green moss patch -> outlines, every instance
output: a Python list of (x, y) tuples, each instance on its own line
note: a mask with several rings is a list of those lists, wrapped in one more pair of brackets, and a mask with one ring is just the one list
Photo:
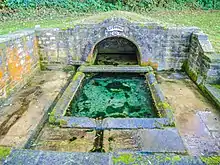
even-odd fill
[(8, 147), (4, 147), (0, 146), (0, 160), (1, 160), (7, 157), (10, 153), (11, 149)]
[(215, 86), (213, 87), (220, 89), (220, 85), (216, 85), (218, 84), (214, 85), (211, 86)]
[(132, 154), (121, 154), (121, 155), (117, 157), (113, 157), (112, 159), (114, 164), (119, 164), (120, 163), (127, 164), (131, 164), (135, 162), (135, 159)]
[(205, 165), (219, 165), (220, 163), (220, 156), (212, 156), (210, 157), (201, 157), (201, 160), (205, 163), (207, 164)]

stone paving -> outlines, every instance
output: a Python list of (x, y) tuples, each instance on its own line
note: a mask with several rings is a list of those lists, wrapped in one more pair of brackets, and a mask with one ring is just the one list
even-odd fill
[(169, 75), (160, 74), (158, 77), (161, 87), (166, 98), (171, 105), (174, 111), (174, 115), (176, 123), (177, 129), (178, 129), (186, 147), (190, 155), (220, 155), (220, 114), (219, 109), (213, 106), (211, 102), (204, 97), (199, 91), (199, 90), (189, 79), (185, 74), (173, 73)]
[[(128, 153), (80, 153), (75, 152), (71, 153), (65, 152), (38, 151), (28, 150), (13, 150), (11, 154), (8, 159), (3, 162), (3, 165), (21, 164), (24, 165), (53, 165), (58, 164), (73, 165), (71, 164), (78, 165), (86, 164), (93, 165), (110, 165), (114, 164), (123, 165), (127, 164), (131, 165), (133, 164), (154, 165), (174, 165), (172, 164), (179, 165), (205, 165), (204, 159), (199, 157), (194, 157), (177, 155), (173, 154), (150, 154), (144, 153), (146, 154)], [(214, 165), (219, 165), (215, 163)]]
[[(157, 165), (176, 164), (183, 165), (187, 164), (198, 165), (207, 164), (201, 156), (215, 156), (220, 155), (220, 120), (219, 111), (200, 93), (195, 85), (190, 81), (186, 75), (177, 73), (170, 74), (158, 73), (157, 78), (164, 94), (165, 98), (173, 109), (176, 127), (169, 127), (169, 120), (165, 118), (155, 118), (148, 120), (140, 118), (141, 119), (116, 119), (110, 118), (104, 119), (102, 123), (98, 123), (88, 118), (78, 118), (73, 121), (79, 120), (79, 124), (85, 123), (85, 127), (90, 125), (97, 129), (108, 129), (109, 134), (104, 133), (104, 144), (107, 153), (93, 153), (89, 152), (94, 142), (95, 137), (94, 133), (87, 137), (88, 146), (82, 145), (88, 149), (84, 150), (82, 147), (73, 153), (69, 143), (72, 138), (72, 133), (77, 134), (73, 128), (65, 128), (66, 127), (71, 127), (71, 121), (68, 121), (69, 126), (64, 124), (63, 128), (54, 127), (59, 130), (48, 133), (47, 137), (54, 138), (60, 137), (62, 142), (65, 133), (69, 134), (66, 139), (67, 143), (61, 142), (60, 148), (55, 148), (54, 143), (45, 143), (42, 141), (38, 143), (32, 143), (32, 145), (36, 145), (35, 150), (12, 150), (11, 154), (2, 164), (81, 164), (153, 164)], [(11, 138), (13, 143), (7, 146), (13, 146), (18, 147), (24, 146), (30, 136), (31, 129), (33, 131), (42, 119), (42, 114), (37, 119), (29, 117), (36, 125), (29, 125), (30, 129), (23, 129), (28, 133), (23, 136), (23, 141), (16, 141), (16, 138)], [(63, 87), (67, 80), (67, 75), (62, 72), (45, 73), (46, 77), (53, 73), (52, 82), (59, 86), (59, 90)], [(10, 137), (9, 132), (17, 128), (18, 133), (24, 132), (15, 125), (19, 124), (22, 125), (18, 120), (12, 125), (7, 133), (2, 138)], [(43, 95), (36, 95), (48, 102), (49, 98), (54, 99), (60, 91), (56, 90), (53, 94)], [(49, 86), (42, 85), (44, 92), (48, 90), (52, 91), (53, 86), (51, 82), (46, 80), (44, 83), (48, 84)], [(218, 165), (220, 161), (218, 156), (211, 165)], [(48, 151), (40, 151), (42, 144), (49, 144), (43, 149)], [(58, 84), (54, 82), (57, 76), (61, 78)], [(82, 139), (75, 146), (84, 144)], [(114, 136), (114, 141), (108, 141)], [(63, 129), (63, 133), (59, 132), (60, 129)], [(0, 140), (3, 142), (7, 145), (6, 141)], [(117, 130), (110, 130), (115, 127)], [(24, 119), (22, 114), (20, 119)], [(58, 151), (53, 153), (51, 150)], [(66, 151), (71, 151), (71, 153), (65, 152)], [(126, 152), (124, 153), (116, 153), (118, 152)], [(125, 135), (128, 135), (126, 140)], [(85, 153), (75, 152), (80, 151)], [(47, 101), (45, 99), (47, 95)], [(133, 147), (129, 149), (132, 145)]]
[[(23, 147), (41, 122), (47, 113), (48, 109), (62, 89), (67, 81), (67, 74), (63, 72), (59, 71), (44, 71), (46, 72), (41, 72), (36, 75), (32, 78), (31, 82), (26, 85), (23, 89), (14, 96), (1, 108), (0, 115), (0, 124), (1, 130), (0, 141), (0, 145), (4, 146), (15, 147)], [(21, 101), (25, 100), (25, 102)], [(8, 125), (7, 127), (4, 125)]]

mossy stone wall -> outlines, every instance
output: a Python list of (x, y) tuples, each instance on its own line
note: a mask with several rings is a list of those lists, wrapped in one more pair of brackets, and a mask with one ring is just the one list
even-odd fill
[(200, 30), (194, 27), (167, 27), (158, 23), (148, 22), (145, 23), (131, 22), (127, 20), (119, 18), (110, 18), (112, 19), (107, 19), (100, 23), (94, 24), (82, 24), (76, 25), (67, 29), (38, 29), (37, 34), (39, 41), (40, 53), (42, 56), (42, 61), (46, 64), (56, 63), (65, 64), (73, 64), (80, 61), (91, 64), (95, 61), (94, 50), (98, 43), (107, 38), (118, 37), (126, 39), (132, 42), (137, 48), (140, 54), (139, 65), (150, 65), (159, 70), (181, 69), (184, 61), (188, 59), (190, 43), (190, 38), (192, 33)]

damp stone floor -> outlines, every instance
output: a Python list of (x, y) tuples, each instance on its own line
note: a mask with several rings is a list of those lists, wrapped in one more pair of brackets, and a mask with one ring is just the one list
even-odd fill
[[(1, 109), (0, 125), (1, 129), (0, 142), (0, 146), (11, 148), (11, 153), (7, 159), (2, 161), (3, 164), (10, 164), (22, 162), (26, 162), (29, 164), (53, 164), (57, 163), (62, 164), (72, 164), (76, 162), (79, 164), (133, 164), (161, 164), (161, 162), (168, 164), (175, 162), (180, 162), (179, 164), (207, 164), (211, 160), (202, 157), (205, 156), (213, 156), (212, 164), (218, 165), (220, 152), (220, 119), (219, 110), (208, 100), (202, 95), (198, 89), (184, 73), (168, 72), (158, 72), (157, 79), (167, 100), (173, 108), (176, 125), (178, 132), (171, 130), (166, 131), (174, 132), (173, 137), (177, 134), (180, 134), (184, 147), (185, 151), (181, 151), (180, 155), (175, 153), (153, 154), (147, 152), (141, 153), (130, 152), (132, 153), (120, 152), (130, 148), (134, 151), (139, 148), (144, 134), (149, 132), (149, 130), (144, 130), (137, 132), (132, 132), (116, 130), (112, 130), (105, 132), (104, 145), (107, 151), (117, 151), (119, 152), (93, 153), (88, 153), (83, 151), (91, 150), (91, 145), (87, 149), (85, 144), (82, 148), (81, 143), (91, 144), (91, 139), (94, 138), (94, 132), (90, 130), (58, 131), (52, 131), (56, 128), (47, 124), (42, 128), (41, 135), (36, 139), (40, 143), (34, 143), (32, 150), (23, 150), (32, 133), (37, 127), (45, 116), (45, 109), (52, 103), (55, 98), (59, 97), (60, 93), (67, 83), (71, 75), (67, 73), (59, 71), (49, 71), (38, 73), (25, 88), (20, 91), (7, 103)], [(79, 152), (67, 152), (74, 150), (67, 146), (71, 143), (79, 147)], [(165, 139), (160, 144), (165, 144), (167, 135), (161, 132), (161, 135)], [(159, 132), (149, 133), (155, 136), (160, 135)], [(48, 137), (51, 130), (54, 136)], [(36, 149), (41, 147), (45, 150), (38, 151)], [(141, 146), (150, 147), (147, 144)], [(56, 150), (65, 152), (54, 152)], [(59, 144), (57, 148), (56, 143)]]

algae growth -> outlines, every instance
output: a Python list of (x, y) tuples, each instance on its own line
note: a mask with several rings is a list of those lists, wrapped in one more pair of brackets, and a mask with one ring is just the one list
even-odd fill
[(116, 117), (114, 118), (132, 117), (140, 118), (145, 117), (150, 118), (157, 117), (156, 112), (155, 114), (153, 103), (150, 92), (145, 82), (144, 76), (142, 77), (135, 75), (136, 76), (127, 75), (123, 75), (119, 75), (103, 76), (96, 76), (91, 78), (87, 78), (81, 92), (76, 99), (71, 102), (69, 109), (69, 113), (73, 116), (78, 116), (97, 118)]

